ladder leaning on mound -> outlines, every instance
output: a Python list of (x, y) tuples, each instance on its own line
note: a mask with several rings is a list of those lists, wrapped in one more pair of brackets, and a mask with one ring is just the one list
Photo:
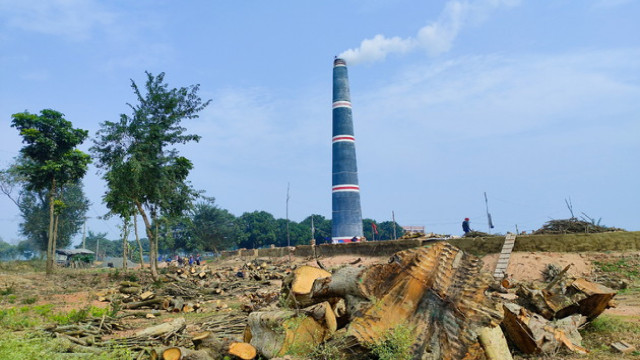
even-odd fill
[(516, 235), (510, 233), (506, 235), (504, 243), (493, 275), (495, 278), (502, 279), (504, 276), (509, 263), (512, 251), (515, 243)]

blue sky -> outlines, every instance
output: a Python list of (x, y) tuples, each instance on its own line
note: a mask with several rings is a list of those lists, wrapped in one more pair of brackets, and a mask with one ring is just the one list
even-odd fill
[[(195, 165), (190, 181), (235, 215), (262, 209), (284, 219), (287, 186), (290, 182), (289, 218), (299, 222), (312, 213), (331, 216), (331, 77), (333, 56), (340, 55), (348, 59), (363, 215), (381, 221), (390, 220), (393, 210), (400, 225), (422, 225), (435, 233), (460, 234), (462, 218), (470, 216), (472, 227), (487, 232), (483, 192), (487, 192), (496, 232), (539, 229), (547, 220), (570, 217), (564, 199), (571, 199), (576, 215), (584, 213), (606, 225), (640, 231), (640, 200), (638, 158), (640, 151), (640, 1), (629, 0), (537, 1), (527, 0), (412, 1), (404, 0), (342, 1), (102, 1), (84, 0), (16, 1), (0, 0), (0, 114), (4, 130), (0, 132), (0, 165), (6, 168), (21, 146), (17, 131), (10, 127), (11, 113), (53, 108), (66, 114), (66, 119), (94, 135), (102, 121), (117, 119), (134, 99), (129, 79), (143, 84), (145, 71), (164, 72), (171, 87), (200, 84), (202, 97), (213, 101), (200, 118), (183, 123), (189, 130), (202, 136), (202, 141), (179, 148)], [(86, 192), (92, 203), (87, 228), (117, 237), (117, 222), (96, 219), (107, 211), (101, 203), (105, 185), (92, 167), (85, 181)], [(18, 240), (19, 213), (12, 202), (1, 198), (0, 237), (6, 241)]]

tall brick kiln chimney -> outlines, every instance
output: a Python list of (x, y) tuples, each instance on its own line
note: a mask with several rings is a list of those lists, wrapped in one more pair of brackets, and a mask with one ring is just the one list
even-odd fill
[(334, 61), (333, 74), (333, 110), (332, 167), (332, 243), (351, 242), (354, 237), (359, 238), (363, 236), (363, 231), (359, 185), (358, 180), (354, 131), (346, 61), (337, 57)]

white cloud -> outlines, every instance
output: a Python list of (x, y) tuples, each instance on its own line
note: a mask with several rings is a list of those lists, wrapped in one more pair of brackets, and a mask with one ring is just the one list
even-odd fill
[(0, 17), (5, 18), (6, 23), (9, 27), (57, 36), (61, 36), (74, 40), (84, 40), (90, 38), (92, 32), (99, 28), (106, 28), (114, 23), (116, 16), (113, 12), (107, 10), (96, 0), (23, 0), (19, 1), (5, 0), (0, 0)]
[(370, 39), (363, 40), (358, 48), (346, 50), (338, 56), (344, 58), (351, 65), (366, 62), (384, 60), (387, 55), (392, 53), (403, 54), (418, 49), (423, 49), (431, 56), (436, 56), (450, 50), (460, 31), (467, 25), (484, 21), (495, 8), (507, 6), (514, 6), (518, 4), (519, 0), (489, 0), (463, 1), (454, 0), (447, 2), (437, 21), (431, 23), (418, 30), (415, 38), (411, 37), (404, 39), (397, 37), (388, 38), (381, 34), (377, 35)]
[[(358, 138), (363, 140), (359, 147), (378, 161), (385, 162), (401, 161), (416, 162), (424, 161), (433, 151), (433, 147), (451, 142), (477, 141), (515, 137), (523, 138), (532, 134), (565, 134), (580, 129), (599, 139), (599, 146), (622, 146), (634, 144), (638, 128), (636, 115), (640, 110), (636, 100), (640, 95), (640, 85), (632, 74), (640, 72), (640, 66), (631, 60), (640, 57), (640, 48), (602, 51), (585, 51), (556, 55), (535, 55), (507, 57), (497, 55), (468, 57), (412, 68), (374, 91), (354, 95), (354, 120)], [(385, 147), (379, 147), (381, 139), (404, 139), (400, 142), (392, 141)], [(601, 137), (604, 132), (615, 136)], [(362, 126), (362, 119), (366, 119), (366, 126)], [(603, 125), (609, 128), (606, 132), (602, 130)], [(544, 144), (554, 148), (557, 144)]]

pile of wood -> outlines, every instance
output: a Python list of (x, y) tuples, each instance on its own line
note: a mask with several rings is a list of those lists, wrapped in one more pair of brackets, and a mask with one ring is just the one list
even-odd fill
[(247, 312), (255, 311), (278, 301), (279, 293), (275, 291), (268, 291), (261, 289), (274, 281), (278, 281), (291, 272), (292, 268), (287, 264), (275, 264), (267, 260), (254, 260), (238, 266), (219, 269), (214, 271), (206, 265), (181, 267), (173, 266), (168, 267), (164, 275), (165, 285), (158, 289), (154, 288), (151, 284), (145, 285), (129, 281), (122, 281), (116, 289), (99, 290), (95, 293), (99, 301), (106, 301), (119, 304), (121, 309), (126, 310), (148, 309), (153, 310), (165, 310), (171, 312), (200, 312), (206, 310), (205, 304), (215, 301), (239, 300), (243, 303), (242, 308)]
[(362, 267), (342, 267), (332, 274), (307, 267), (298, 268), (284, 281), (283, 296), (294, 308), (263, 312), (253, 312), (249, 316), (245, 340), (255, 346), (264, 357), (271, 358), (311, 349), (323, 343), (331, 343), (348, 357), (360, 358), (387, 335), (401, 327), (410, 328), (414, 337), (410, 351), (413, 358), (445, 359), (486, 359), (486, 353), (504, 353), (507, 348), (505, 339), (498, 335), (487, 335), (492, 341), (480, 342), (480, 334), (494, 334), (502, 320), (501, 302), (485, 295), (493, 278), (480, 271), (480, 260), (464, 253), (448, 243), (440, 242), (430, 247), (407, 250), (395, 254), (388, 263)]
[(193, 343), (193, 348), (181, 347), (174, 346), (152, 351), (150, 358), (153, 360), (183, 360), (187, 359), (194, 360), (235, 359), (249, 360), (257, 358), (257, 349), (250, 344), (229, 339), (222, 339), (211, 332), (207, 331), (195, 335), (192, 339)]
[(577, 233), (597, 233), (615, 231), (625, 231), (622, 229), (603, 226), (575, 218), (571, 218), (569, 219), (563, 219), (551, 220), (545, 223), (542, 228), (535, 231), (534, 234), (554, 234)]
[(515, 286), (508, 278), (499, 283), (482, 271), (480, 260), (445, 242), (439, 242), (431, 246), (403, 251), (395, 254), (388, 263), (363, 267), (345, 266), (331, 273), (319, 268), (302, 265), (284, 279), (280, 304), (286, 306), (274, 310), (253, 312), (249, 315), (243, 341), (254, 346), (264, 358), (275, 358), (290, 354), (308, 354), (315, 348), (326, 346), (338, 349), (343, 357), (360, 358), (368, 356), (374, 347), (400, 328), (409, 329), (412, 335), (408, 357), (425, 359), (511, 359), (511, 350), (527, 354), (550, 353), (562, 348), (581, 353), (588, 351), (581, 346), (578, 328), (594, 318), (611, 305), (615, 291), (583, 279), (568, 279), (564, 270), (542, 289), (526, 283)]
[(584, 324), (596, 318), (607, 308), (615, 306), (613, 301), (616, 291), (603, 285), (591, 282), (581, 278), (575, 279), (565, 276), (570, 265), (564, 269), (549, 283), (544, 287), (537, 287), (531, 284), (521, 284), (515, 287), (515, 293), (518, 297), (512, 302), (505, 302), (503, 306), (505, 314), (504, 320), (502, 325), (508, 338), (519, 351), (526, 354), (550, 353), (562, 348), (579, 353), (585, 353), (589, 351), (581, 346), (581, 337), (578, 331)]

